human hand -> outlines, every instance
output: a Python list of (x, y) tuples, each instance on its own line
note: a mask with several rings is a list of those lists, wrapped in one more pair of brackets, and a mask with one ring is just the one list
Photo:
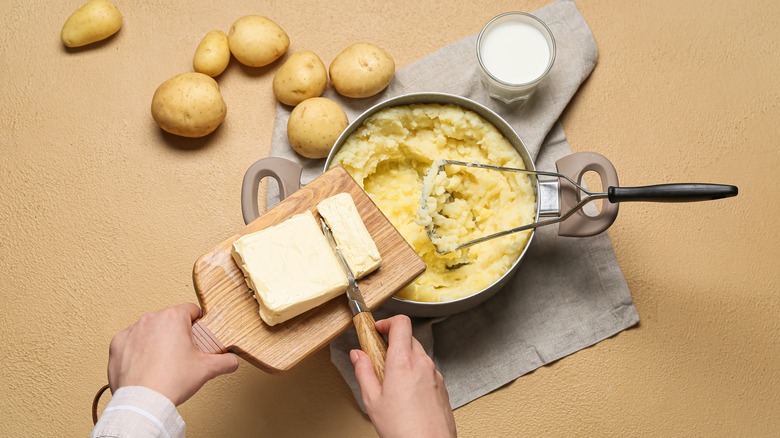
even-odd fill
[(201, 316), (200, 308), (193, 303), (185, 303), (177, 306), (167, 308), (157, 312), (144, 314), (137, 322), (115, 335), (111, 342), (109, 350), (108, 377), (112, 393), (123, 386), (144, 386), (160, 393), (169, 399), (177, 406), (189, 399), (209, 380), (220, 375), (235, 371), (238, 366), (237, 357), (231, 353), (219, 354), (209, 354), (201, 352), (193, 341), (191, 330), (192, 322)]
[(379, 435), (384, 438), (395, 437), (456, 437), (456, 429), (453, 415), (443, 377), (435, 368), (434, 362), (427, 354), (420, 343), (412, 335), (411, 321), (405, 314), (378, 321), (375, 326), (379, 332), (388, 335), (388, 344), (384, 382), (380, 384), (369, 357), (361, 350), (351, 350), (350, 355), (361, 390), (364, 406)]

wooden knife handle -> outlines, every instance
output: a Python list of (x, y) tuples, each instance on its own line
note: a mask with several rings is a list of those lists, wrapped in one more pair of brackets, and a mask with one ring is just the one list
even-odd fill
[(384, 372), (387, 347), (384, 338), (377, 332), (374, 319), (371, 313), (367, 311), (358, 313), (352, 318), (355, 326), (361, 350), (365, 352), (371, 360), (374, 366), (375, 372), (381, 385), (384, 379)]

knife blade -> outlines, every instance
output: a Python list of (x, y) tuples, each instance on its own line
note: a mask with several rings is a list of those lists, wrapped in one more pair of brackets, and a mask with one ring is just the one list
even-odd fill
[(322, 231), (345, 271), (348, 281), (346, 293), (353, 316), (353, 321), (361, 348), (370, 358), (374, 366), (375, 372), (381, 385), (384, 378), (384, 367), (387, 348), (385, 340), (376, 330), (374, 317), (364, 300), (356, 279), (337, 244), (331, 230), (324, 220), (320, 218)]

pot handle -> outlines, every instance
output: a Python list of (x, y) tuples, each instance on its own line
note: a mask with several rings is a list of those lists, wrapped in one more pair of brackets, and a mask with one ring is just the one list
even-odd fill
[[(577, 152), (556, 161), (556, 167), (559, 173), (566, 175), (578, 183), (582, 183), (582, 176), (589, 171), (595, 171), (600, 176), (602, 187), (619, 187), (616, 169), (607, 158), (594, 152)], [(586, 237), (598, 234), (609, 228), (617, 217), (619, 203), (603, 202), (601, 211), (596, 216), (590, 216), (580, 209), (559, 224), (558, 235), (572, 237)], [(560, 197), (561, 211), (565, 212), (575, 207), (581, 199), (580, 191), (566, 179), (560, 177)]]
[(300, 181), (303, 168), (300, 164), (287, 159), (276, 157), (267, 157), (259, 160), (250, 166), (245, 174), (242, 185), (241, 194), (241, 203), (243, 218), (247, 225), (259, 217), (258, 192), (258, 186), (262, 179), (266, 177), (271, 177), (275, 179), (279, 187), (280, 201), (284, 199), (299, 189), (301, 185)]

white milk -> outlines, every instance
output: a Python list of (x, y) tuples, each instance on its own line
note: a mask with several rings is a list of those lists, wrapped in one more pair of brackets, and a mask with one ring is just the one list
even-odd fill
[(542, 32), (530, 24), (516, 21), (508, 21), (497, 25), (484, 35), (480, 50), (480, 55), (485, 68), (494, 76), (504, 82), (512, 84), (523, 84), (534, 81), (544, 73), (550, 61), (550, 48)]

